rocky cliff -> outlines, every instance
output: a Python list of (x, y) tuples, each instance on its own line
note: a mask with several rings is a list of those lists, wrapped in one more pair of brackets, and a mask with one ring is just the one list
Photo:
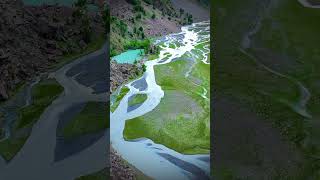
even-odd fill
[[(52, 65), (58, 62), (63, 56), (67, 54), (79, 52), (86, 47), (89, 42), (85, 37), (87, 32), (82, 31), (80, 18), (73, 16), (75, 9), (71, 8), (48, 5), (33, 7), (27, 7), (19, 0), (1, 0), (0, 3), (0, 100), (5, 100), (10, 96), (10, 92), (16, 88), (20, 84), (38, 74), (47, 70)], [(97, 34), (103, 32), (103, 25), (101, 16), (97, 13), (91, 13), (89, 22), (92, 32)]]

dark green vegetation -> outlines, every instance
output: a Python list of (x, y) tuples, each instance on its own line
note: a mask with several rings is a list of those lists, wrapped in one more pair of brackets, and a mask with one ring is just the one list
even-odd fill
[(104, 180), (109, 179), (109, 173), (110, 175), (109, 169), (103, 169), (103, 170), (93, 173), (89, 175), (82, 176), (78, 178), (74, 179), (77, 180)]
[(49, 105), (62, 93), (63, 89), (55, 80), (50, 79), (48, 80), (44, 80), (35, 85), (32, 89), (32, 104), (29, 106), (21, 108), (18, 119), (15, 122), (14, 126), (12, 130), (12, 134), (10, 138), (1, 142), (0, 143), (0, 153), (7, 161), (11, 160), (24, 144), (30, 133), (33, 125), (39, 118), (40, 116)]
[(29, 106), (22, 108), (20, 111), (18, 120), (16, 122), (16, 128), (18, 129), (23, 128), (36, 122), (47, 106), (49, 106), (56, 97), (63, 91), (63, 87), (62, 87), (54, 80), (46, 80), (48, 81), (41, 82), (37, 84), (33, 87), (32, 94), (32, 104)]
[(116, 99), (110, 108), (110, 111), (113, 112), (116, 110), (121, 100), (130, 90), (128, 87), (124, 86), (125, 87), (122, 87), (120, 92), (117, 95)]
[(92, 28), (90, 24), (90, 18), (88, 12), (89, 14), (88, 8), (88, 4), (87, 0), (79, 0), (74, 3), (75, 10), (73, 12), (72, 16), (78, 19), (78, 22), (79, 20), (81, 24), (81, 28), (80, 30), (84, 35), (84, 40), (87, 44), (88, 43), (91, 41), (92, 30), (90, 29)]
[(2, 127), (3, 127), (4, 115), (1, 111), (0, 113), (0, 140), (4, 135), (4, 131)]
[(145, 52), (149, 52), (151, 45), (151, 41), (148, 39), (144, 40), (137, 40), (127, 41), (124, 46), (124, 47), (126, 50), (129, 49), (144, 49)]
[(104, 8), (103, 13), (102, 15), (105, 28), (105, 32), (108, 33), (110, 32), (110, 7), (106, 4)]
[[(75, 10), (72, 15), (78, 21), (80, 21), (81, 27), (81, 32), (85, 35), (84, 39), (87, 45), (83, 48), (78, 47), (73, 41), (62, 41), (57, 45), (62, 49), (68, 49), (64, 53), (62, 57), (58, 61), (58, 63), (52, 65), (51, 69), (55, 70), (76, 59), (83, 56), (93, 52), (101, 48), (106, 41), (106, 33), (108, 33), (110, 28), (110, 24), (109, 7), (105, 6), (102, 12), (102, 15), (105, 31), (104, 33), (94, 33), (91, 21), (89, 17), (88, 5), (88, 1), (84, 0), (79, 0), (74, 3)], [(72, 50), (76, 46), (77, 51)]]
[[(258, 148), (256, 152), (258, 157), (263, 159), (257, 164), (250, 162), (242, 163), (235, 159), (226, 159), (215, 166), (217, 174), (224, 172), (224, 179), (255, 179), (254, 177), (274, 179), (320, 179), (320, 146), (319, 142), (320, 92), (320, 65), (319, 61), (320, 53), (318, 46), (320, 26), (317, 22), (320, 17), (320, 10), (303, 7), (298, 1), (286, 0), (279, 2), (272, 0), (273, 6), (264, 1), (260, 1), (268, 6), (258, 6), (253, 0), (237, 1), (228, 0), (216, 2), (213, 17), (217, 17), (214, 30), (217, 47), (214, 82), (218, 98), (231, 97), (245, 108), (254, 113), (260, 119), (269, 124), (281, 134), (276, 138), (283, 139), (284, 143), (295, 144), (290, 150), (301, 154), (299, 162), (293, 162), (290, 158), (286, 160), (292, 162), (283, 164), (278, 162), (268, 165), (263, 153), (270, 150)], [(261, 18), (261, 25), (251, 37), (251, 46), (248, 50), (241, 47), (241, 43), (245, 34), (253, 29), (256, 24), (257, 16)], [(248, 166), (258, 168), (260, 172), (255, 171), (256, 174), (248, 176), (241, 176), (238, 170)], [(306, 94), (302, 89), (302, 85), (310, 94), (310, 99), (305, 98)], [(243, 157), (248, 152), (238, 151), (238, 156)], [(229, 142), (221, 140), (226, 144), (231, 144), (238, 141)], [(237, 119), (241, 122), (245, 118), (251, 117), (244, 117)], [(224, 119), (218, 119), (215, 121), (224, 121)], [(250, 141), (245, 144), (254, 144)], [(263, 7), (271, 7), (263, 10)], [(235, 164), (229, 164), (232, 160)], [(286, 155), (286, 151), (281, 154)]]
[(107, 115), (107, 108), (106, 110), (107, 105), (106, 103), (98, 102), (88, 102), (85, 106), (83, 110), (77, 115), (68, 123), (66, 125), (63, 130), (63, 137), (67, 139), (71, 139), (79, 137), (83, 135), (89, 134), (92, 133), (96, 133), (106, 129), (109, 128), (109, 123), (108, 121), (109, 119)]
[[(82, 50), (79, 52), (72, 52), (64, 54), (61, 58), (58, 63), (54, 64), (51, 66), (52, 70), (56, 70), (73, 61), (76, 60), (76, 59), (91, 53), (99, 49), (103, 46), (106, 41), (106, 39), (105, 35), (99, 35), (101, 36), (95, 35), (92, 36), (92, 40), (91, 42), (87, 44), (86, 48)], [(71, 45), (67, 42), (65, 43), (61, 43), (60, 46), (67, 46)]]
[[(190, 74), (191, 77), (185, 79), (185, 75), (192, 62), (185, 61), (183, 56), (180, 60), (164, 65), (155, 66), (156, 80), (158, 85), (159, 84), (165, 92), (165, 95), (158, 106), (152, 111), (143, 116), (126, 121), (124, 133), (124, 138), (130, 140), (143, 137), (149, 138), (156, 142), (164, 145), (179, 152), (187, 154), (208, 153), (210, 144), (210, 133), (209, 129), (210, 125), (209, 114), (209, 101), (201, 96), (203, 92), (202, 86), (203, 87), (209, 88), (209, 65), (206, 65), (201, 62), (197, 63)], [(210, 98), (210, 94), (206, 94), (207, 98)], [(183, 104), (183, 106), (177, 106), (177, 104)], [(199, 83), (197, 85), (195, 81)]]
[(146, 94), (139, 94), (135, 95), (131, 100), (129, 100), (128, 104), (129, 106), (133, 106), (138, 104), (142, 104), (145, 100), (146, 102), (147, 96)]
[(119, 34), (113, 33), (112, 35), (116, 36), (114, 38), (118, 37), (120, 39), (118, 39), (120, 43), (113, 46), (118, 46), (118, 48), (112, 48), (110, 54), (111, 52), (110, 56), (112, 57), (120, 53), (121, 52), (115, 49), (119, 49), (120, 50), (139, 49), (144, 49), (147, 54), (154, 54), (159, 52), (159, 51), (156, 47), (152, 46), (151, 40), (145, 37), (142, 26), (138, 28), (134, 27), (133, 32), (138, 34), (139, 37), (134, 38), (130, 37), (125, 38), (127, 33), (128, 33), (128, 27), (126, 23), (122, 20), (119, 19), (115, 17), (112, 17), (111, 20), (112, 24), (114, 23), (117, 28), (118, 26), (119, 30)]
[(27, 139), (27, 137), (22, 137), (20, 138), (12, 138), (4, 140), (5, 141), (0, 142), (0, 151), (1, 155), (6, 161), (10, 161), (19, 151), (22, 147)]

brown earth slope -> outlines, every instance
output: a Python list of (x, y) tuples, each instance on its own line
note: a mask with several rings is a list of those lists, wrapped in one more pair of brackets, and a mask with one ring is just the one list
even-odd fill
[(209, 6), (205, 3), (200, 3), (199, 0), (172, 0), (172, 3), (175, 8), (178, 9), (182, 8), (184, 11), (189, 13), (193, 15), (193, 18), (194, 22), (198, 22), (205, 21), (210, 19), (210, 10)]
[[(79, 52), (86, 47), (88, 42), (85, 41), (85, 35), (81, 28), (81, 24), (78, 19), (72, 17), (74, 9), (65, 7), (51, 6), (29, 7), (24, 6), (21, 0), (2, 0), (0, 3), (0, 100), (5, 100), (10, 96), (10, 92), (16, 88), (20, 84), (40, 73), (47, 70), (50, 66), (58, 62), (61, 57), (66, 54)], [(101, 34), (103, 31), (102, 18), (98, 14), (94, 13), (90, 15), (90, 22), (95, 34)]]

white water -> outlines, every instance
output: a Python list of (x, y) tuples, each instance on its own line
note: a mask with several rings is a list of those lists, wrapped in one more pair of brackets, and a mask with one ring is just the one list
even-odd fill
[[(130, 90), (126, 96), (121, 101), (117, 109), (112, 113), (110, 112), (111, 125), (110, 130), (110, 136), (112, 147), (127, 161), (148, 176), (155, 179), (173, 179), (177, 180), (182, 179), (188, 179), (195, 178), (195, 175), (172, 163), (157, 153), (164, 153), (182, 161), (186, 164), (191, 164), (197, 169), (201, 169), (208, 177), (210, 173), (210, 166), (209, 161), (204, 161), (200, 158), (205, 158), (209, 160), (209, 154), (205, 155), (186, 155), (179, 153), (160, 144), (155, 143), (149, 139), (143, 139), (135, 141), (125, 141), (123, 137), (123, 132), (126, 120), (141, 116), (153, 110), (160, 102), (164, 96), (164, 92), (158, 84), (156, 83), (154, 70), (154, 66), (169, 63), (176, 58), (180, 57), (187, 53), (194, 57), (199, 57), (190, 51), (195, 48), (196, 45), (209, 39), (210, 23), (208, 22), (202, 22), (188, 26), (182, 27), (182, 31), (183, 32), (166, 36), (163, 46), (158, 59), (146, 62), (146, 71), (143, 77), (146, 81), (148, 86), (145, 91), (140, 91), (132, 86), (132, 82), (126, 85)], [(128, 104), (128, 98), (135, 94), (147, 94), (147, 100), (139, 107), (133, 111), (127, 112)], [(206, 45), (205, 50), (201, 51), (203, 58), (201, 61), (206, 64), (210, 64), (207, 59), (209, 52), (209, 47)], [(169, 44), (178, 41), (183, 45), (175, 49), (169, 48)], [(172, 54), (172, 56), (166, 60), (162, 60), (166, 57), (166, 53)], [(202, 26), (201, 31), (197, 32), (193, 31), (199, 26)], [(198, 35), (202, 32), (208, 32), (208, 35)], [(204, 89), (204, 97), (207, 91)]]

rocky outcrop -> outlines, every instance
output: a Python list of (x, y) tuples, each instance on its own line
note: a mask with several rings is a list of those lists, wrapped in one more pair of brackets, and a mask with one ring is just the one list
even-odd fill
[(136, 179), (134, 175), (134, 171), (130, 168), (128, 164), (126, 164), (118, 154), (111, 148), (110, 149), (110, 161), (111, 165), (110, 172), (111, 180), (132, 180)]
[[(10, 96), (10, 92), (17, 87), (17, 85), (48, 69), (52, 65), (56, 63), (63, 54), (80, 51), (87, 46), (84, 40), (84, 32), (81, 31), (81, 22), (72, 16), (73, 12), (73, 8), (61, 7), (54, 5), (45, 5), (37, 7), (28, 7), (24, 6), (21, 0), (1, 0), (0, 3), (0, 100), (6, 99)], [(102, 17), (96, 14), (90, 14), (92, 29), (98, 33), (103, 31)]]
[(129, 64), (119, 64), (114, 61), (111, 61), (110, 66), (110, 73), (111, 71), (110, 79), (110, 91), (112, 92), (115, 90), (124, 83), (128, 81), (128, 80), (136, 77), (140, 75), (143, 71), (141, 67), (135, 65)]

